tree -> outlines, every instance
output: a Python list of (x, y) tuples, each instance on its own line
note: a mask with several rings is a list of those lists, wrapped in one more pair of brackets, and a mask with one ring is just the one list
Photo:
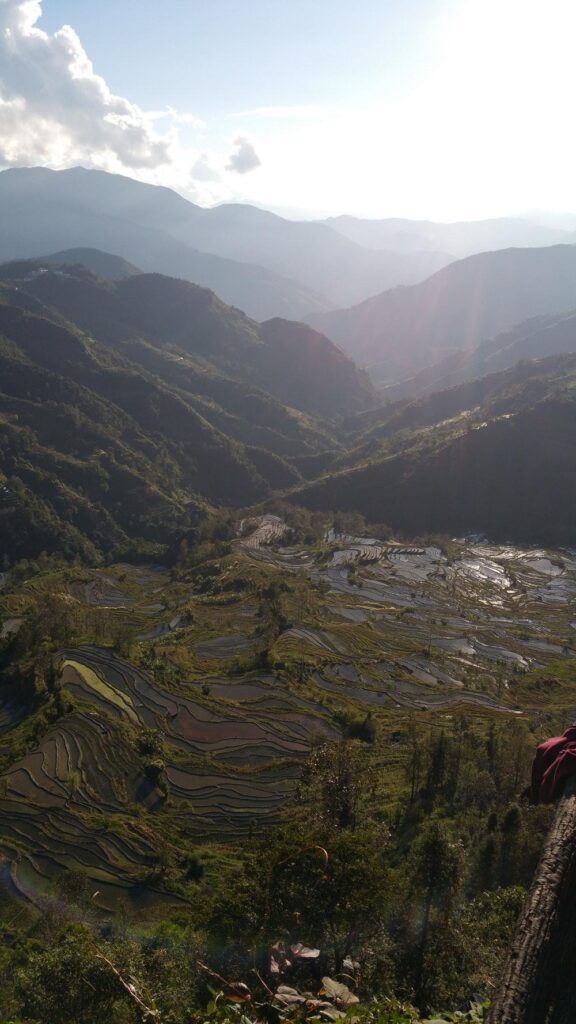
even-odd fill
[(301, 804), (323, 827), (354, 830), (357, 824), (359, 799), (362, 792), (369, 789), (373, 773), (368, 759), (363, 755), (364, 747), (357, 741), (343, 741), (339, 743), (326, 743), (313, 751), (302, 773), (299, 794)]
[(448, 760), (448, 741), (443, 730), (437, 739), (432, 743), (429, 768), (428, 771), (425, 792), (426, 798), (433, 801), (443, 787), (446, 779)]
[(576, 1011), (576, 989), (574, 981), (573, 954), (576, 937), (576, 923), (574, 919), (574, 904), (576, 896), (576, 797), (570, 796), (561, 799), (528, 900), (505, 966), (499, 989), (488, 1013), (487, 1024), (537, 1024), (550, 1020), (555, 1024), (570, 1024)]
[(423, 893), (424, 903), (417, 953), (414, 985), (417, 1005), (422, 1005), (424, 967), (432, 914), (434, 909), (447, 920), (452, 899), (460, 877), (461, 861), (460, 851), (436, 821), (427, 825), (415, 843), (411, 859), (411, 877), (413, 887)]
[(345, 958), (351, 955), (360, 959), (369, 940), (382, 932), (384, 916), (391, 893), (391, 880), (386, 861), (388, 830), (377, 826), (365, 826), (355, 832), (335, 830), (320, 832), (313, 837), (320, 844), (291, 850), (289, 841), (287, 856), (281, 855), (272, 867), (270, 893), (270, 913), (267, 925), (269, 938), (285, 936), (291, 941), (321, 947), (324, 965), (331, 971), (340, 971)]
[(105, 1020), (134, 1020), (133, 1015), (118, 1017), (115, 1012), (123, 1003), (128, 1009), (129, 1003), (112, 972), (98, 956), (99, 951), (88, 929), (82, 926), (70, 926), (50, 945), (31, 956), (25, 966), (18, 970), (16, 980), (17, 991), (20, 997), (23, 1016), (27, 1019), (48, 1021), (52, 1024), (98, 1024)]
[(504, 887), (516, 884), (519, 880), (521, 845), (521, 838), (523, 829), (522, 812), (518, 805), (514, 804), (507, 811), (502, 821), (501, 828), (502, 839), (500, 853), (500, 859), (498, 875), (499, 884)]
[(410, 803), (412, 804), (416, 797), (420, 783), (423, 758), (420, 737), (413, 717), (411, 715), (408, 728), (408, 736), (410, 751), (409, 765), (407, 770), (410, 786)]

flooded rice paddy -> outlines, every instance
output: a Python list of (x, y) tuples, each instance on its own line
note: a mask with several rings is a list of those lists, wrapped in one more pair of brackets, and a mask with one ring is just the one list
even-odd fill
[[(0, 776), (0, 847), (15, 889), (33, 899), (47, 891), (61, 869), (85, 870), (97, 885), (101, 909), (112, 909), (121, 900), (140, 907), (183, 898), (166, 892), (152, 879), (142, 883), (142, 865), (153, 857), (153, 843), (148, 824), (159, 811), (195, 841), (224, 843), (277, 820), (280, 806), (293, 789), (303, 760), (318, 741), (339, 737), (343, 713), (383, 715), (381, 728), (393, 731), (407, 713), (468, 714), (516, 718), (524, 712), (520, 687), (526, 674), (559, 662), (569, 664), (576, 654), (576, 558), (574, 554), (464, 541), (452, 544), (450, 559), (437, 547), (386, 544), (376, 539), (329, 534), (321, 551), (292, 544), (286, 523), (274, 515), (245, 519), (229, 560), (238, 574), (242, 567), (281, 572), (278, 579), (298, 584), (311, 599), (295, 603), (291, 622), (283, 622), (272, 636), (264, 627), (264, 610), (249, 589), (232, 602), (195, 599), (189, 582), (174, 583), (162, 567), (114, 566), (102, 571), (80, 571), (60, 584), (77, 606), (118, 616), (134, 636), (135, 659), (123, 659), (101, 645), (85, 643), (60, 651), (61, 680), (73, 703), (73, 710), (40, 734), (36, 747), (12, 762)], [(146, 770), (137, 737), (148, 733), (162, 737), (161, 784)], [(0, 706), (0, 737), (8, 736), (26, 713), (13, 698)], [(10, 643), (23, 617), (10, 613), (0, 620), (0, 640)], [(124, 825), (136, 808), (144, 824)], [(42, 587), (42, 579), (30, 582), (31, 592)]]

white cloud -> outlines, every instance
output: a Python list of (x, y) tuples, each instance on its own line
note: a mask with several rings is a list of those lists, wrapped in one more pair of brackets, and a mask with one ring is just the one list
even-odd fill
[(205, 128), (206, 124), (202, 119), (190, 113), (183, 113), (179, 112), (169, 105), (166, 109), (155, 111), (147, 111), (146, 114), (147, 119), (153, 122), (170, 119), (171, 123), (177, 125), (185, 125), (200, 129)]
[(314, 104), (303, 105), (263, 106), (237, 113), (231, 116), (242, 118), (251, 118), (249, 117), (268, 119), (310, 119), (328, 116), (331, 114), (339, 116), (342, 108), (328, 105)]
[[(122, 173), (179, 190), (198, 203), (209, 205), (232, 199), (373, 215), (429, 216), (446, 219), (497, 214), (534, 207), (573, 208), (576, 147), (571, 129), (575, 74), (572, 50), (576, 27), (576, 6), (572, 0), (526, 0), (448, 0), (419, 72), (407, 83), (374, 71), (372, 92), (341, 105), (303, 104), (257, 107), (221, 117), (207, 127), (192, 114), (167, 109), (146, 111), (127, 98), (114, 95), (105, 80), (97, 74), (76, 32), (68, 26), (51, 35), (38, 28), (43, 0), (0, 0), (0, 166), (41, 164), (57, 168), (79, 164)], [(230, 124), (242, 131), (231, 145)], [(257, 175), (248, 173), (263, 164)]]
[(261, 161), (252, 143), (245, 136), (238, 136), (234, 141), (235, 150), (230, 156), (225, 169), (241, 174), (247, 174), (261, 165)]
[(66, 25), (52, 35), (37, 27), (42, 13), (42, 0), (0, 0), (0, 166), (44, 165), (57, 169), (78, 165), (122, 173), (153, 183), (175, 188), (198, 203), (208, 205), (239, 197), (234, 181), (261, 163), (251, 143), (243, 137), (236, 138), (232, 156), (225, 155), (230, 140), (212, 135), (207, 148), (206, 124), (190, 112), (179, 112), (170, 107), (160, 110), (146, 111), (126, 97), (115, 95), (102, 76), (98, 75), (75, 30)]
[(36, 26), (42, 12), (41, 0), (0, 0), (0, 163), (5, 165), (42, 164), (58, 167), (82, 163), (107, 169), (150, 170), (170, 164), (175, 137), (172, 125), (163, 135), (154, 130), (154, 118), (126, 98), (114, 95), (103, 78), (97, 74), (75, 31), (67, 25), (51, 36)]
[(194, 180), (200, 182), (216, 182), (220, 180), (220, 176), (217, 170), (212, 166), (209, 155), (203, 151), (200, 155), (192, 167), (191, 175)]

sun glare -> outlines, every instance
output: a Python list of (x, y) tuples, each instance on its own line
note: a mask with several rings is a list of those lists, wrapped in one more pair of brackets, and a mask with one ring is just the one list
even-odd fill
[(380, 69), (374, 68), (373, 99), (369, 104), (355, 105), (266, 124), (266, 133), (256, 137), (265, 156), (262, 171), (246, 184), (247, 193), (271, 203), (288, 194), (293, 204), (368, 216), (405, 215), (448, 220), (502, 215), (539, 205), (557, 209), (569, 208), (572, 201), (575, 148), (571, 129), (574, 82), (572, 46), (576, 33), (576, 6), (563, 0), (554, 0), (543, 9), (542, 3), (514, 0), (469, 0), (452, 7), (431, 37), (430, 60), (406, 90), (394, 90)]

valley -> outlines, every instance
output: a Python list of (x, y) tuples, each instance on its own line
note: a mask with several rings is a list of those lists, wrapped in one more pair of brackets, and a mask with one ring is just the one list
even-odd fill
[[(465, 728), (480, 746), (495, 727), (519, 744), (518, 781), (528, 741), (576, 713), (571, 680), (576, 649), (576, 564), (573, 508), (574, 362), (570, 318), (550, 319), (560, 354), (528, 360), (429, 394), (382, 403), (367, 376), (326, 337), (303, 324), (277, 319), (258, 324), (205, 289), (131, 266), (105, 253), (82, 250), (0, 267), (1, 549), (4, 569), (0, 599), (0, 853), (9, 897), (39, 909), (70, 876), (82, 875), (94, 889), (90, 910), (104, 919), (124, 913), (142, 922), (192, 905), (200, 876), (208, 887), (234, 864), (241, 846), (275, 833), (296, 807), (312, 764), (355, 747), (375, 782), (365, 806), (371, 820), (402, 818), (416, 797), (415, 743), (428, 748)], [(508, 350), (506, 335), (483, 348)], [(535, 345), (520, 327), (512, 337)]]
[(574, 5), (482, 2), (246, 2), (79, 3), (67, 0), (0, 0), (0, 1024), (574, 1024), (576, 1017), (576, 223), (573, 183)]

